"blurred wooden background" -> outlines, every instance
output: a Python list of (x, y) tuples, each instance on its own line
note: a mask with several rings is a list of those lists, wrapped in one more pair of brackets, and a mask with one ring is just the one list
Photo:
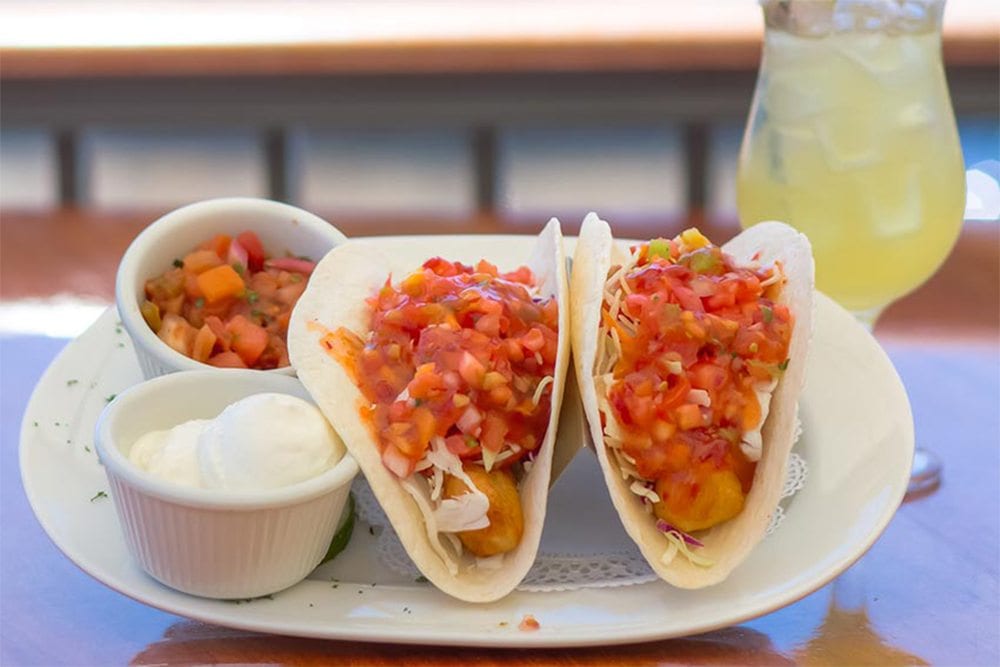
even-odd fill
[[(9, 3), (0, 8), (0, 212), (3, 234), (2, 290), (6, 299), (70, 290), (110, 298), (114, 267), (122, 249), (141, 227), (176, 205), (218, 196), (259, 196), (288, 201), (321, 214), (350, 234), (534, 231), (554, 214), (573, 231), (584, 213), (597, 209), (625, 235), (672, 233), (682, 224), (701, 224), (723, 239), (736, 232), (735, 187), (736, 156), (753, 89), (763, 24), (758, 5), (750, 0), (692, 2), (433, 2), (198, 2), (145, 0), (127, 3), (55, 0), (47, 3)], [(952, 0), (945, 11), (944, 56), (967, 164), (1000, 159), (1000, 13), (990, 1)], [(954, 260), (956, 277), (978, 289), (996, 290), (995, 224), (967, 229)], [(51, 285), (37, 258), (78, 254), (86, 271)], [(958, 285), (947, 284), (940, 289), (943, 307), (967, 311), (949, 299)], [(982, 323), (994, 327), (995, 312), (977, 310)]]
[[(462, 219), (478, 212), (513, 218), (555, 214), (568, 218), (596, 208), (609, 216), (674, 217), (696, 210), (733, 218), (735, 159), (754, 84), (763, 24), (758, 5), (750, 0), (718, 0), (713, 3), (625, 2), (612, 6), (594, 2), (501, 3), (496, 1), (327, 3), (141, 1), (118, 3), (84, 1), (6, 4), (0, 11), (0, 71), (3, 156), (0, 208), (83, 206), (105, 209), (160, 209), (214, 196), (247, 195), (287, 200), (334, 217), (367, 213)], [(997, 134), (1000, 17), (989, 2), (952, 0), (945, 14), (944, 48), (953, 99), (969, 163), (1000, 158)]]

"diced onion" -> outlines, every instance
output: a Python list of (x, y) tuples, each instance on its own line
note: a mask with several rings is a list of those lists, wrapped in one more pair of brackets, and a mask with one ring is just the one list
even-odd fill
[(686, 401), (703, 407), (711, 407), (711, 398), (707, 391), (703, 389), (691, 389), (686, 396)]
[(670, 374), (679, 375), (683, 374), (683, 365), (681, 361), (672, 359), (667, 360), (663, 360), (659, 363), (666, 368)]
[(470, 404), (463, 413), (456, 423), (456, 426), (465, 434), (475, 436), (478, 429), (482, 421), (482, 415), (474, 405)]

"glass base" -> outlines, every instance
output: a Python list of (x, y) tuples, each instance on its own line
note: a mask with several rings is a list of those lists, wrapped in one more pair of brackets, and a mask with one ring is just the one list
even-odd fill
[(941, 462), (935, 454), (921, 447), (917, 447), (914, 452), (913, 462), (911, 470), (910, 480), (907, 488), (906, 499), (909, 499), (922, 496), (937, 488), (941, 481)]

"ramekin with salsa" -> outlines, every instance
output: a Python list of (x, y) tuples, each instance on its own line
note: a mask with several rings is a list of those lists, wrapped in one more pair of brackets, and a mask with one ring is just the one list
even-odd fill
[(311, 262), (347, 240), (337, 228), (310, 212), (280, 202), (249, 198), (226, 198), (199, 202), (176, 209), (153, 222), (138, 235), (123, 255), (116, 278), (116, 303), (123, 328), (128, 332), (142, 375), (147, 379), (176, 371), (204, 369), (207, 365), (260, 369), (264, 372), (294, 375), (285, 351), (285, 330), (292, 307), (308, 281)]
[(173, 262), (173, 266), (165, 272), (146, 281), (144, 286), (145, 298), (140, 307), (143, 317), (159, 338), (176, 351), (197, 361), (219, 367), (267, 370), (289, 365), (286, 340), (289, 317), (315, 266), (315, 262), (303, 257), (268, 258), (259, 237), (253, 231), (245, 230), (234, 237), (224, 234), (216, 235)]

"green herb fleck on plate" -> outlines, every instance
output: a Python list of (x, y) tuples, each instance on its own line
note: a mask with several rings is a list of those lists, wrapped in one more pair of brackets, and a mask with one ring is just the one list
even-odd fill
[(108, 494), (104, 491), (103, 490), (98, 492), (91, 498), (90, 497), (90, 502), (93, 502), (99, 499), (106, 498), (108, 498)]

